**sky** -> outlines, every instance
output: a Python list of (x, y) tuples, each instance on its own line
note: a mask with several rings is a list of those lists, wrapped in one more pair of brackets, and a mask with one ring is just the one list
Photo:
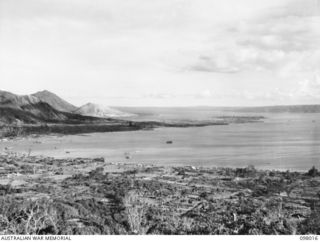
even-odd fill
[(90, 102), (112, 106), (248, 106), (307, 104), (320, 104), (320, 0), (120, 0), (0, 0), (0, 89), (19, 94), (28, 94), (43, 90), (52, 91), (75, 105), (80, 105)]

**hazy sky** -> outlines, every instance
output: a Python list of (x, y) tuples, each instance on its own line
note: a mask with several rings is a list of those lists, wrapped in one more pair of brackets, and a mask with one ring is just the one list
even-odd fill
[(56, 93), (76, 105), (80, 105), (90, 101), (106, 105), (168, 106), (207, 105), (222, 106), (320, 103), (320, 0), (0, 0), (0, 89), (20, 94), (26, 94), (46, 89)]

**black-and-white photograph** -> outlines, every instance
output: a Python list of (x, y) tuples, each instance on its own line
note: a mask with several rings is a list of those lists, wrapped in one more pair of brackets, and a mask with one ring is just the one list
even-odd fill
[(320, 0), (0, 0), (0, 240), (28, 239), (53, 240), (70, 240), (75, 235), (200, 235), (298, 235), (297, 240), (317, 240), (320, 233)]

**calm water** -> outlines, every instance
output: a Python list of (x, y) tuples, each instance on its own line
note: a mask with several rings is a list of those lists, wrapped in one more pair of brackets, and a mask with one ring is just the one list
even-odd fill
[[(320, 123), (319, 114), (264, 114), (268, 118), (262, 123), (238, 124), (231, 125), (189, 128), (161, 128), (150, 131), (118, 132), (112, 133), (98, 133), (86, 135), (74, 135), (59, 137), (53, 136), (13, 141), (0, 142), (0, 150), (7, 146), (14, 151), (28, 153), (29, 148), (32, 155), (41, 155), (59, 157), (105, 157), (108, 162), (127, 162), (150, 163), (164, 165), (222, 166), (241, 167), (251, 164), (258, 168), (273, 169), (306, 170), (314, 165), (320, 169)], [(159, 115), (166, 120), (182, 117), (181, 113), (171, 112), (153, 113), (152, 117), (159, 120)], [(208, 120), (212, 118), (212, 113), (202, 113), (201, 120)], [(195, 119), (186, 113), (183, 119)], [(170, 139), (173, 144), (165, 144)], [(144, 118), (149, 117), (144, 114)]]

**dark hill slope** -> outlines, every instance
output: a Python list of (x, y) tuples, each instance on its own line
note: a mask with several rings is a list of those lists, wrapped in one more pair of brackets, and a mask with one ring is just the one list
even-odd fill
[(6, 107), (19, 108), (24, 105), (33, 104), (40, 102), (40, 101), (38, 98), (31, 95), (17, 95), (9, 92), (3, 91), (0, 90), (0, 106), (2, 107)]
[(93, 117), (86, 117), (76, 114), (69, 113), (56, 110), (46, 103), (40, 102), (40, 103), (24, 105), (19, 108), (5, 107), (0, 107), (0, 123), (5, 124), (28, 124), (51, 123), (79, 124), (86, 123), (94, 123), (106, 121), (106, 120)]
[(34, 115), (25, 111), (22, 110), (9, 107), (0, 107), (0, 125), (14, 124), (22, 123), (31, 124), (35, 124), (41, 121), (40, 120), (40, 119)]
[[(80, 115), (58, 110), (54, 107), (48, 103), (50, 102), (61, 109), (71, 109), (75, 108), (73, 105), (69, 104), (54, 94), (47, 91), (40, 92), (36, 94), (32, 95), (16, 95), (12, 93), (4, 91), (0, 91), (0, 124), (4, 125), (9, 124), (26, 124), (49, 123), (71, 123), (75, 124), (78, 123), (99, 122), (106, 121), (105, 119), (101, 119), (93, 117), (85, 117)], [(46, 102), (41, 99), (48, 100)]]

